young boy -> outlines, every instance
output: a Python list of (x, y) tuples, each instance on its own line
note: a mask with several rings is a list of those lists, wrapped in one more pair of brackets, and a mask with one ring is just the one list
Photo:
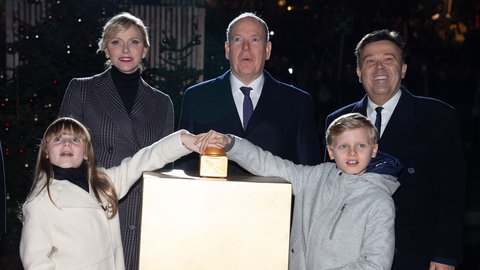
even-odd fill
[(325, 163), (314, 166), (296, 165), (290, 161), (279, 158), (239, 137), (221, 134), (214, 131), (204, 134), (197, 142), (202, 152), (208, 146), (225, 147), (228, 158), (236, 162), (255, 175), (282, 177), (291, 183), (295, 197), (293, 220), (290, 243), (290, 269), (307, 269), (311, 270), (328, 269), (391, 269), (394, 252), (394, 230), (395, 208), (391, 196), (399, 186), (395, 174), (399, 172), (402, 166), (395, 158), (384, 154), (372, 160), (377, 154), (377, 146), (378, 132), (368, 119), (360, 114), (354, 113), (344, 115), (333, 121), (327, 130), (326, 138), (328, 147), (328, 153), (335, 163)]

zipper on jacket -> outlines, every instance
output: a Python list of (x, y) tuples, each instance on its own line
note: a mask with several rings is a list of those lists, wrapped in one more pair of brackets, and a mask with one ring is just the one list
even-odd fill
[(336, 229), (337, 224), (347, 204), (345, 202), (340, 209), (340, 213), (338, 214), (337, 218), (334, 223), (332, 229), (330, 233), (330, 235), (329, 239), (332, 240), (334, 233)]

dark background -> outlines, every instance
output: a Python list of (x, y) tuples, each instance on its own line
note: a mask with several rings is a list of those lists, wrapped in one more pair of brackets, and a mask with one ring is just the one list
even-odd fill
[[(252, 11), (264, 18), (272, 32), (272, 55), (265, 68), (279, 80), (293, 84), (309, 92), (315, 101), (315, 110), (319, 134), (323, 137), (324, 119), (327, 114), (340, 107), (359, 99), (365, 94), (355, 74), (355, 59), (353, 53), (356, 44), (364, 34), (377, 29), (386, 28), (399, 31), (407, 42), (407, 74), (404, 83), (412, 93), (438, 98), (454, 106), (458, 112), (468, 169), (465, 225), (465, 263), (461, 269), (480, 270), (480, 173), (476, 169), (480, 160), (480, 21), (480, 4), (478, 0), (425, 0), (421, 1), (405, 0), (301, 0), (297, 1), (275, 0), (208, 0), (204, 3), (206, 10), (204, 80), (216, 77), (229, 69), (224, 53), (225, 31), (229, 21), (244, 11)], [(48, 56), (49, 50), (57, 45), (62, 48), (61, 38), (75, 38), (79, 33), (64, 22), (63, 30), (46, 31), (43, 36), (51, 35), (47, 43), (33, 44), (26, 40), (12, 46), (21, 51), (29, 64), (18, 68), (18, 77), (12, 81), (2, 81), (0, 115), (3, 129), (0, 134), (6, 158), (9, 200), (9, 231), (0, 239), (0, 269), (21, 269), (18, 256), (18, 243), (20, 224), (17, 210), (28, 190), (31, 178), (17, 180), (20, 171), (32, 171), (23, 167), (25, 155), (35, 157), (33, 147), (20, 147), (14, 150), (3, 142), (18, 138), (18, 144), (33, 140), (31, 136), (39, 136), (57, 113), (66, 84), (72, 76), (90, 75), (102, 70), (103, 57), (92, 60), (95, 64), (86, 61), (86, 55), (95, 55), (94, 50), (86, 51), (82, 61), (74, 61), (55, 50)], [(114, 5), (115, 1), (100, 0), (66, 1), (62, 3), (81, 3), (91, 11), (83, 15), (86, 22), (90, 17), (101, 16), (95, 12), (106, 11), (105, 16), (117, 12), (120, 8)], [(61, 68), (56, 74), (72, 74), (52, 86), (48, 71), (38, 65), (40, 56), (35, 56), (35, 51), (54, 62), (50, 65)], [(21, 98), (12, 111), (4, 96), (13, 88), (20, 88), (20, 93), (35, 92), (35, 98), (26, 97), (28, 101), (23, 104)], [(42, 120), (38, 122), (25, 121), (16, 124), (8, 114), (34, 116)], [(150, 3), (166, 2), (188, 5), (191, 1), (145, 1), (129, 1), (135, 3)], [(149, 77), (153, 72), (151, 68), (144, 73), (145, 78), (160, 89), (166, 89)], [(39, 109), (50, 111), (49, 115), (37, 115), (32, 112)], [(176, 112), (180, 110), (180, 98), (173, 98)], [(99, 33), (98, 26), (90, 26), (85, 32)], [(180, 96), (181, 89), (176, 89), (169, 94), (173, 97)], [(0, 44), (3, 50), (8, 51), (9, 44)], [(68, 34), (61, 37), (53, 36), (63, 31)], [(440, 14), (439, 19), (433, 20), (433, 14)], [(45, 110), (45, 102), (52, 106)], [(1, 5), (10, 0), (0, 0)], [(287, 72), (290, 67), (294, 73)], [(0, 38), (5, 39), (2, 31)], [(64, 10), (57, 10), (63, 15)]]

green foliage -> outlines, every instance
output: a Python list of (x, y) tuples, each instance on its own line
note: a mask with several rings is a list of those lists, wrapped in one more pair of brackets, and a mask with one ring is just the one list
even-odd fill
[[(5, 157), (8, 199), (8, 214), (7, 235), (1, 237), (0, 252), (15, 261), (18, 254), (18, 244), (21, 227), (20, 218), (21, 206), (30, 188), (36, 159), (38, 145), (45, 129), (57, 116), (64, 92), (72, 78), (90, 76), (104, 70), (104, 56), (96, 53), (102, 28), (106, 21), (121, 10), (127, 10), (126, 6), (122, 7), (110, 0), (55, 1), (47, 0), (32, 2), (31, 5), (45, 4), (47, 8), (45, 17), (33, 23), (18, 22), (19, 27), (16, 32), (17, 41), (13, 44), (6, 44), (7, 52), (18, 54), (20, 61), (11, 78), (3, 78), (0, 84), (0, 137)], [(199, 36), (194, 36), (188, 44), (179, 47), (175, 38), (169, 37), (165, 38), (160, 68), (147, 69), (142, 76), (153, 85), (171, 96), (178, 114), (184, 88), (196, 82), (202, 72), (188, 66), (188, 58), (192, 52), (192, 48), (199, 43)]]
[(160, 59), (160, 67), (153, 68), (144, 72), (144, 76), (153, 86), (170, 95), (175, 109), (177, 123), (178, 120), (183, 92), (186, 88), (196, 83), (203, 72), (189, 65), (189, 60), (193, 51), (193, 47), (200, 44), (199, 35), (195, 35), (183, 45), (179, 44), (178, 39), (171, 36), (163, 32), (162, 46), (160, 50), (162, 53)]
[[(32, 179), (36, 158), (38, 145), (45, 129), (57, 116), (64, 92), (72, 78), (92, 75), (103, 71), (104, 56), (96, 53), (98, 40), (105, 22), (122, 9), (121, 5), (105, 0), (59, 1), (48, 0), (30, 3), (36, 5), (44, 3), (47, 8), (44, 17), (33, 23), (19, 21), (16, 33), (17, 41), (13, 44), (6, 44), (8, 52), (18, 54), (20, 61), (12, 78), (4, 78), (0, 86), (0, 138), (4, 151), (9, 200), (8, 208), (10, 227), (9, 231), (17, 236), (17, 229), (19, 209), (29, 190)], [(170, 95), (176, 108), (180, 108), (183, 89), (196, 82), (201, 74), (199, 70), (189, 67), (188, 58), (192, 52), (192, 48), (200, 43), (198, 35), (193, 36), (187, 45), (179, 46), (175, 38), (169, 36), (165, 35), (162, 49), (161, 67), (147, 69), (143, 76), (154, 86)]]

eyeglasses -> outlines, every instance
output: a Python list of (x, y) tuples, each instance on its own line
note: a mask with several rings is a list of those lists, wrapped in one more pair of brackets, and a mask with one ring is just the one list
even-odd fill
[(67, 142), (74, 145), (80, 145), (84, 142), (79, 137), (75, 136), (61, 135), (63, 136), (56, 136), (51, 139), (48, 143), (55, 144), (53, 145), (58, 145), (63, 144)]

